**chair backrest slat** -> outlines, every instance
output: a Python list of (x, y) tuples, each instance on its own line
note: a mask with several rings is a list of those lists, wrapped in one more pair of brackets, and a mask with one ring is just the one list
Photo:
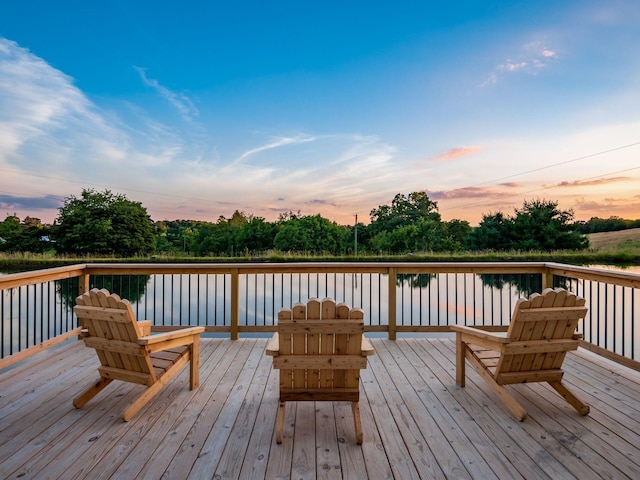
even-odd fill
[[(518, 342), (524, 345), (528, 342), (544, 340), (551, 342), (555, 340), (572, 340), (578, 326), (579, 321), (586, 315), (585, 300), (563, 289), (546, 289), (542, 295), (534, 294), (527, 300), (520, 300), (516, 305), (507, 335), (512, 340), (512, 344)], [(496, 374), (545, 370), (561, 368), (567, 351), (560, 352), (503, 354), (497, 365)], [(578, 340), (574, 340), (577, 349)]]
[[(279, 358), (278, 363), (283, 358), (290, 356), (311, 356), (315, 358), (324, 357), (356, 355), (360, 356), (364, 326), (364, 315), (361, 309), (351, 309), (345, 304), (336, 304), (333, 299), (327, 298), (323, 300), (311, 299), (305, 304), (301, 303), (295, 304), (292, 309), (282, 309), (278, 314)], [(359, 384), (359, 368), (283, 368), (280, 372), (280, 389), (308, 390), (317, 391), (324, 389), (358, 388)], [(290, 363), (295, 366), (295, 359)]]
[(130, 303), (126, 300), (122, 300), (117, 294), (110, 294), (105, 290), (92, 289), (76, 299), (77, 304), (73, 309), (79, 321), (87, 330), (90, 337), (95, 337), (107, 340), (115, 340), (111, 349), (108, 342), (102, 342), (99, 348), (94, 347), (102, 366), (148, 374), (155, 378), (148, 355), (134, 355), (123, 352), (117, 346), (117, 342), (126, 342), (131, 344), (133, 349), (141, 349), (137, 342), (142, 335)]

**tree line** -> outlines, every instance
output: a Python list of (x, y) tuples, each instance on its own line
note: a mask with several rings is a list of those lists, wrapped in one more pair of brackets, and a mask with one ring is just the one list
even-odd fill
[[(142, 204), (107, 190), (101, 192), (85, 188), (79, 197), (71, 195), (65, 199), (53, 224), (44, 226), (37, 218), (27, 217), (22, 221), (14, 215), (8, 215), (0, 225), (0, 252), (52, 252), (71, 255), (112, 255), (126, 257), (155, 254), (187, 254), (197, 256), (256, 256), (273, 251), (286, 253), (330, 255), (379, 254), (401, 254), (429, 252), (491, 251), (533, 251), (578, 250), (588, 248), (588, 240), (584, 234), (604, 227), (605, 220), (593, 218), (588, 222), (574, 222), (572, 210), (559, 210), (557, 202), (545, 200), (524, 201), (523, 206), (510, 215), (501, 212), (484, 214), (479, 225), (472, 228), (468, 221), (456, 219), (443, 222), (436, 203), (424, 192), (396, 195), (389, 204), (378, 206), (370, 211), (370, 224), (340, 225), (319, 215), (303, 215), (292, 212), (281, 214), (276, 221), (270, 222), (262, 218), (237, 210), (228, 218), (221, 216), (214, 222), (187, 220), (171, 220), (153, 221)], [(620, 222), (612, 217), (607, 224), (619, 229)], [(623, 221), (625, 225), (634, 225), (640, 221)]]

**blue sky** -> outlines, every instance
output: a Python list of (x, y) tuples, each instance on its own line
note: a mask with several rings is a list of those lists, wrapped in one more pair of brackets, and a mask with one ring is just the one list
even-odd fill
[(109, 189), (145, 205), (154, 220), (183, 218), (216, 221), (220, 214), (229, 217), (236, 209), (274, 221), (281, 212), (319, 213), (342, 224), (368, 220), (371, 209), (390, 202), (395, 194), (426, 190), (445, 220), (457, 218), (477, 224), (483, 213), (502, 211), (509, 214), (526, 199), (552, 199), (584, 221), (593, 216), (640, 218), (640, 5), (636, 0), (432, 2), (427, 1), (219, 2), (122, 1), (7, 2), (0, 16), (0, 220), (8, 214), (29, 215), (51, 222), (65, 197), (80, 194), (82, 188)]

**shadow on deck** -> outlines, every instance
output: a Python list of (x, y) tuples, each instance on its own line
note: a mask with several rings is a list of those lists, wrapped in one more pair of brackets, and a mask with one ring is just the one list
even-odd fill
[(372, 339), (377, 354), (369, 359), (369, 368), (362, 372), (361, 403), (364, 445), (355, 444), (350, 404), (324, 402), (291, 404), (288, 408), (284, 443), (277, 446), (274, 437), (278, 390), (278, 374), (271, 369), (271, 358), (264, 356), (266, 340), (249, 338), (238, 340), (203, 338), (201, 358), (201, 386), (195, 391), (188, 390), (188, 369), (184, 369), (141, 413), (125, 424), (119, 415), (140, 387), (115, 382), (80, 411), (73, 408), (71, 399), (97, 377), (97, 357), (79, 341), (46, 351), (0, 374), (0, 478), (150, 478), (260, 478), (426, 478), (640, 478), (640, 374), (583, 351), (570, 354), (565, 362), (566, 380), (591, 406), (591, 415), (582, 418), (547, 385), (535, 384), (511, 387), (530, 415), (523, 423), (513, 419), (473, 369), (468, 369), (467, 385), (463, 390), (455, 385), (454, 342), (449, 339)]

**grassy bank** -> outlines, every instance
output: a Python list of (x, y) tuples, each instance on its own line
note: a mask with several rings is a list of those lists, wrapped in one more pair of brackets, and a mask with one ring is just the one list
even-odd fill
[(595, 233), (588, 235), (590, 244), (592, 250), (604, 253), (625, 253), (629, 255), (640, 255), (640, 228), (631, 229), (612, 232), (607, 232)]

